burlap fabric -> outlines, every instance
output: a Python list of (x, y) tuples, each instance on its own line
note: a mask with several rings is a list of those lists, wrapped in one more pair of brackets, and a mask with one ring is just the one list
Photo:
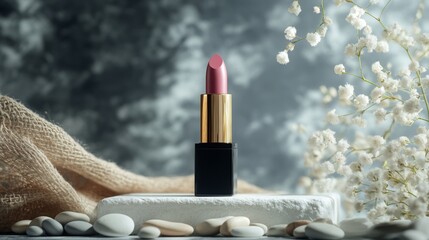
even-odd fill
[[(0, 232), (9, 232), (12, 224), (18, 220), (29, 219), (42, 215), (53, 216), (62, 211), (68, 210), (86, 213), (93, 218), (96, 204), (100, 199), (114, 195), (137, 192), (193, 192), (193, 176), (175, 177), (159, 177), (153, 178), (141, 176), (122, 169), (113, 163), (101, 159), (88, 152), (61, 128), (47, 121), (11, 98), (4, 96), (0, 96)], [(259, 188), (239, 180), (238, 187), (238, 192), (261, 192)]]

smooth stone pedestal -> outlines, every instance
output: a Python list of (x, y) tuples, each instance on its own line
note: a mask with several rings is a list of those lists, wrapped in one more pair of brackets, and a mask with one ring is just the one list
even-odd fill
[(158, 195), (148, 194), (131, 194), (105, 198), (99, 202), (96, 210), (97, 218), (110, 213), (120, 213), (128, 215), (134, 220), (136, 228), (133, 232), (137, 232), (145, 221), (152, 219), (161, 219), (169, 221), (180, 222), (186, 223), (195, 226), (207, 219), (228, 216), (246, 216), (253, 222), (259, 222), (269, 226), (291, 222), (297, 219), (314, 219), (322, 217), (332, 219), (334, 223), (338, 222), (338, 218), (339, 200), (336, 194), (330, 195), (274, 195), (252, 194), (240, 194), (229, 197), (197, 197), (187, 194), (162, 194)]

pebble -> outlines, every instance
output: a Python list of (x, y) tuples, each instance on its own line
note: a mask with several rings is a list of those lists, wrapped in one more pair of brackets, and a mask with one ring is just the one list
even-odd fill
[(191, 235), (194, 231), (193, 227), (189, 225), (184, 223), (174, 222), (156, 219), (146, 221), (143, 225), (144, 226), (152, 226), (157, 227), (161, 231), (161, 235), (166, 236), (174, 236), (178, 237), (183, 236), (187, 236)]
[(90, 219), (88, 215), (82, 213), (70, 211), (63, 211), (55, 216), (55, 220), (56, 220), (62, 224), (64, 225), (72, 221), (83, 221), (90, 222)]
[(410, 227), (413, 229), (421, 232), (427, 236), (429, 236), (429, 217), (422, 217), (424, 218), (420, 218), (413, 222)]
[(111, 213), (103, 216), (97, 219), (94, 224), (93, 227), (96, 232), (102, 235), (112, 237), (128, 236), (133, 232), (134, 228), (134, 222), (129, 216), (122, 214), (115, 213)]
[(161, 234), (161, 232), (159, 228), (152, 226), (144, 226), (139, 230), (138, 235), (141, 238), (145, 239), (149, 239), (158, 238)]
[(65, 232), (70, 235), (79, 236), (85, 236), (94, 235), (95, 233), (94, 229), (91, 223), (84, 221), (79, 221), (72, 221), (67, 223), (64, 227)]
[(29, 225), (31, 221), (32, 220), (22, 220), (13, 224), (11, 228), (11, 231), (17, 234), (25, 234), (26, 232), (26, 230)]
[(287, 235), (292, 236), (293, 236), (293, 233), (294, 229), (300, 226), (309, 224), (312, 221), (306, 220), (298, 220), (294, 221), (288, 224), (286, 228), (285, 229)]
[(33, 225), (35, 226), (29, 226), (26, 230), (26, 234), (29, 236), (40, 236), (44, 235), (44, 231), (41, 227), (37, 226)]
[(29, 226), (35, 226), (42, 227), (42, 222), (46, 219), (51, 219), (50, 217), (46, 216), (40, 216), (35, 218), (30, 222)]
[(268, 228), (265, 224), (259, 223), (250, 223), (250, 226), (256, 226), (262, 228), (264, 232), (264, 236), (267, 232), (268, 230)]
[(328, 218), (318, 218), (312, 222), (319, 222), (324, 223), (333, 224), (333, 223), (332, 219)]
[(231, 216), (226, 216), (228, 217), (214, 218), (208, 219), (200, 223), (195, 227), (195, 231), (197, 235), (206, 236), (211, 236), (216, 235), (220, 233), (220, 228), (223, 223), (227, 220), (233, 217)]
[(399, 220), (397, 221), (380, 223), (375, 225), (370, 228), (365, 236), (365, 237), (377, 239), (381, 239), (381, 238), (390, 234), (398, 233), (407, 230), (411, 228), (411, 222), (407, 220)]
[(341, 229), (345, 232), (345, 236), (348, 237), (352, 238), (353, 237), (357, 237), (365, 235), (372, 226), (374, 224), (367, 218), (351, 218), (349, 219), (345, 219), (341, 221), (339, 225)]
[(47, 235), (56, 236), (62, 235), (64, 230), (63, 231), (63, 226), (59, 222), (54, 219), (50, 218), (43, 220), (42, 225), (43, 230), (44, 230)]
[(293, 234), (294, 237), (297, 238), (306, 238), (307, 236), (305, 234), (305, 230), (307, 226), (308, 225), (302, 225), (294, 229)]
[(400, 234), (399, 234), (398, 238), (401, 240), (427, 240), (427, 238), (425, 234), (421, 232), (416, 230), (410, 229), (405, 231)]
[(287, 224), (280, 224), (276, 225), (270, 226), (266, 234), (268, 236), (286, 236), (285, 228), (287, 227)]
[(326, 240), (342, 239), (345, 235), (344, 231), (340, 228), (334, 225), (325, 223), (318, 223), (313, 222), (308, 224), (305, 230), (305, 235), (311, 239)]
[(260, 237), (264, 235), (264, 231), (261, 227), (255, 226), (244, 226), (240, 227), (236, 227), (231, 229), (231, 235), (235, 237)]
[(227, 220), (221, 225), (220, 229), (220, 233), (224, 236), (232, 236), (231, 230), (236, 227), (249, 226), (250, 224), (250, 219), (246, 217), (242, 216), (237, 216), (239, 217), (234, 217)]

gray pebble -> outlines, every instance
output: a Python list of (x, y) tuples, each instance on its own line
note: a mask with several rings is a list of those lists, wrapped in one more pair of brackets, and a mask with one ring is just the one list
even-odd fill
[(55, 216), (55, 220), (56, 220), (62, 224), (67, 224), (68, 222), (75, 221), (84, 221), (89, 222), (90, 220), (89, 216), (85, 214), (77, 212), (69, 211), (65, 211), (60, 213)]
[(264, 232), (264, 234), (266, 234), (268, 230), (268, 228), (265, 224), (259, 223), (250, 223), (250, 226), (256, 226), (262, 228)]
[(92, 224), (85, 221), (73, 221), (68, 223), (64, 226), (64, 228), (65, 232), (70, 235), (81, 236), (85, 236), (94, 235), (95, 233)]
[(340, 228), (334, 225), (325, 223), (311, 222), (313, 223), (308, 224), (305, 230), (305, 235), (311, 239), (326, 240), (342, 239), (345, 235), (344, 231)]
[(347, 219), (344, 219), (344, 220), (340, 222), (339, 227), (345, 232), (345, 236), (348, 237), (357, 237), (365, 235), (373, 224), (368, 218), (351, 218)]
[(138, 236), (143, 239), (151, 239), (159, 237), (161, 235), (161, 231), (159, 228), (152, 226), (145, 226), (141, 228), (138, 233)]
[(429, 236), (429, 217), (424, 217), (419, 219), (418, 219), (411, 224), (411, 228), (413, 229), (421, 232), (427, 236)]
[(247, 237), (251, 238), (256, 237), (260, 237), (264, 235), (264, 231), (261, 227), (253, 226), (242, 226), (238, 227), (232, 228), (231, 233), (232, 236), (239, 237)]
[(304, 225), (300, 226), (294, 229), (293, 234), (294, 237), (297, 238), (307, 238), (307, 236), (305, 234), (305, 230), (307, 226), (308, 225)]
[(407, 230), (403, 232), (399, 235), (399, 239), (402, 240), (427, 240), (427, 237), (421, 232), (416, 230), (410, 229), (412, 230)]
[(402, 232), (411, 228), (411, 225), (409, 221), (404, 221), (398, 220), (400, 221), (386, 222), (380, 223), (373, 226), (369, 229), (367, 234), (365, 236), (369, 238), (377, 239), (381, 239), (391, 234)]
[(54, 219), (50, 218), (43, 220), (42, 225), (43, 230), (45, 231), (47, 235), (56, 236), (62, 235), (63, 233), (63, 226), (59, 222)]
[(40, 236), (44, 235), (44, 231), (41, 227), (37, 226), (29, 226), (26, 230), (26, 234), (29, 236)]
[(276, 225), (270, 226), (266, 234), (268, 236), (287, 236), (285, 229), (286, 229), (287, 225), (288, 224), (280, 224)]

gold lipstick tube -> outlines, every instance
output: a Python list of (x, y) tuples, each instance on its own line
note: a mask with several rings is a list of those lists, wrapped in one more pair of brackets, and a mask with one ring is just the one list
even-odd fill
[(231, 94), (201, 94), (200, 116), (200, 143), (232, 143), (232, 98)]

